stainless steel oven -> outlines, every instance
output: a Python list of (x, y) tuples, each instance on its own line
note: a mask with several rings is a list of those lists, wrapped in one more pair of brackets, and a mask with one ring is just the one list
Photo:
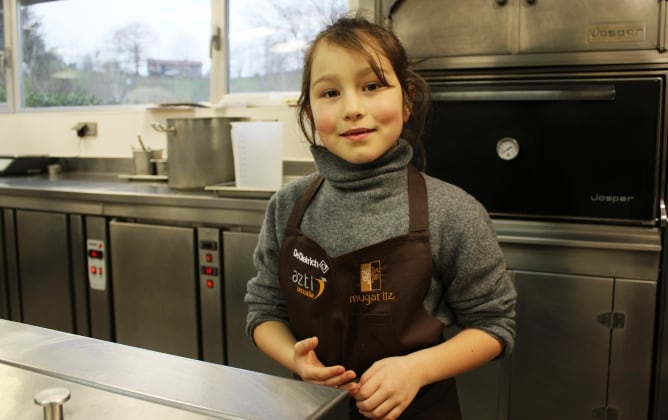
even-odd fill
[(661, 121), (665, 80), (665, 73), (589, 73), (481, 77), (474, 80), (432, 81), (433, 107), (425, 137), (428, 163), (427, 173), (462, 187), (481, 201), (492, 215), (525, 218), (588, 220), (654, 225), (659, 218), (660, 182)]
[[(540, 71), (526, 72), (475, 71), (470, 74), (424, 73), (432, 88), (433, 101), (425, 136), (428, 173), (463, 188), (480, 201), (490, 213), (518, 291), (516, 348), (508, 364), (486, 368), (458, 380), (464, 416), (488, 420), (530, 419), (538, 410), (545, 419), (592, 417), (630, 419), (626, 411), (648, 418), (654, 373), (661, 362), (655, 344), (655, 304), (660, 296), (660, 262), (664, 189), (664, 113), (666, 75), (665, 71)], [(624, 318), (620, 325), (600, 323), (607, 316)], [(485, 396), (479, 390), (496, 381), (498, 385)], [(498, 407), (482, 414), (479, 407)], [(647, 242), (634, 242), (642, 236)], [(636, 369), (624, 368), (630, 362)]]

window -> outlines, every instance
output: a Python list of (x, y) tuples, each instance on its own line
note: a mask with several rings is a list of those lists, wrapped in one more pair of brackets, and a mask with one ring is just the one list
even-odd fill
[(322, 28), (326, 24), (347, 11), (347, 0), (341, 0), (228, 0), (228, 93), (280, 91), (300, 91), (303, 52), (308, 43)]
[(19, 0), (19, 12), (22, 106), (27, 107), (134, 104), (177, 101), (206, 101), (209, 97), (209, 77), (210, 73), (209, 44), (211, 21), (211, 0), (67, 0), (53, 1)]
[[(170, 102), (196, 102), (217, 101), (226, 93), (296, 91), (300, 89), (301, 65), (304, 48), (324, 24), (347, 11), (348, 0), (56, 0), (0, 0), (0, 110), (8, 100), (16, 108), (33, 108), (100, 105), (125, 105)], [(18, 65), (5, 66), (9, 58), (4, 56), (10, 50)]]

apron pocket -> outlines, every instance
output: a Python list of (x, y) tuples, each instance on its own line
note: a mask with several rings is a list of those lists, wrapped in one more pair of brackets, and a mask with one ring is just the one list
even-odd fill
[(351, 339), (347, 346), (347, 356), (344, 360), (344, 367), (355, 370), (359, 378), (375, 361), (387, 357), (401, 355), (401, 348), (399, 340), (396, 334), (396, 326), (393, 321), (393, 315), (389, 313), (385, 314), (363, 314), (355, 314), (355, 321), (352, 325), (350, 335)]

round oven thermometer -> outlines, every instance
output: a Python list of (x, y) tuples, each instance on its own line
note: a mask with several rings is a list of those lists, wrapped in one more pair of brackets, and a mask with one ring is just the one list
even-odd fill
[(517, 157), (519, 153), (519, 143), (514, 138), (508, 137), (504, 137), (497, 142), (496, 149), (498, 155), (501, 159), (506, 160), (511, 160)]

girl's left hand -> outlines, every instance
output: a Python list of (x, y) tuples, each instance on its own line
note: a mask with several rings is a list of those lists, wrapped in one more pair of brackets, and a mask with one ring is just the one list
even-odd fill
[(422, 385), (419, 381), (414, 372), (411, 372), (411, 365), (406, 356), (382, 359), (376, 362), (361, 376), (358, 389), (351, 393), (357, 402), (357, 406), (361, 414), (368, 418), (390, 420), (397, 419), (402, 412), (409, 406)]

